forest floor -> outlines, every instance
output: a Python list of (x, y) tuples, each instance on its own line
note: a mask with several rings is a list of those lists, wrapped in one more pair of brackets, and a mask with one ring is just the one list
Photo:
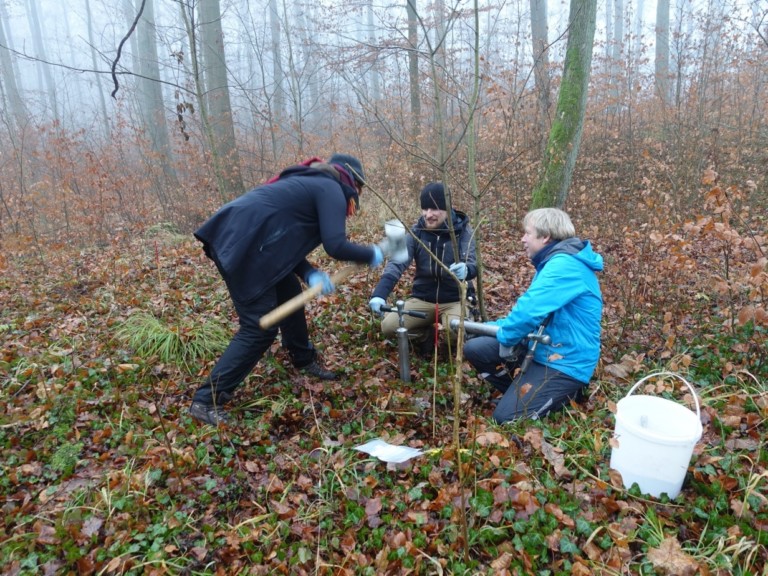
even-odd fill
[[(602, 361), (583, 401), (542, 419), (498, 426), (491, 421), (492, 395), (464, 362), (455, 388), (456, 357), (412, 358), (411, 383), (400, 381), (396, 346), (383, 340), (366, 304), (377, 275), (364, 270), (329, 296), (313, 301), (306, 310), (325, 365), (343, 373), (337, 382), (314, 381), (296, 372), (277, 343), (239, 390), (232, 405), (235, 424), (218, 430), (188, 417), (190, 397), (236, 327), (234, 312), (215, 269), (191, 237), (163, 231), (84, 250), (61, 247), (4, 253), (0, 278), (0, 380), (0, 498), (4, 517), (0, 534), (0, 573), (12, 574), (766, 574), (768, 554), (768, 405), (765, 319), (740, 299), (758, 260), (746, 242), (724, 244), (720, 232), (701, 228), (618, 231), (592, 239), (607, 261), (602, 281), (605, 303)], [(635, 382), (661, 369), (680, 375), (647, 379), (638, 391), (699, 411), (704, 431), (692, 454), (681, 493), (673, 499), (643, 495), (637, 486), (627, 489), (611, 466), (616, 406)], [(514, 233), (487, 234), (485, 306), (491, 318), (503, 316), (531, 279), (531, 271)], [(405, 464), (385, 463), (354, 448), (374, 438), (423, 451)], [(318, 253), (318, 263), (329, 271), (337, 265)], [(724, 248), (729, 253), (729, 276), (722, 274)], [(151, 325), (130, 322), (141, 315), (156, 322)]]

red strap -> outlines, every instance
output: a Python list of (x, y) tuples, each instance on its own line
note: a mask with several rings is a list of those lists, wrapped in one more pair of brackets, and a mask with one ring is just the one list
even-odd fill
[[(324, 161), (318, 157), (313, 157), (299, 163), (298, 165), (303, 166), (309, 167), (312, 163)], [(276, 174), (265, 183), (270, 184), (278, 180), (281, 174)]]

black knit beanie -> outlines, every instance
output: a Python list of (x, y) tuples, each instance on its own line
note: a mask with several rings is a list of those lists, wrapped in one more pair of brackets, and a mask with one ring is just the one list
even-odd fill
[(335, 153), (329, 158), (328, 163), (340, 165), (351, 176), (361, 185), (365, 185), (365, 175), (361, 161), (357, 158), (348, 154)]
[(442, 183), (433, 182), (426, 185), (421, 192), (420, 199), (421, 208), (425, 210), (431, 208), (433, 209), (446, 210), (446, 204), (444, 187)]

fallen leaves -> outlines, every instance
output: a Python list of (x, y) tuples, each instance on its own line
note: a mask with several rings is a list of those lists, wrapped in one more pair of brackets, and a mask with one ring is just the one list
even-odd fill
[(482, 432), (476, 436), (475, 441), (479, 446), (497, 446), (503, 448), (509, 447), (509, 441), (506, 436), (496, 431), (487, 430)]
[[(453, 573), (464, 557), (462, 512), (468, 516), (472, 571), (505, 575), (563, 570), (566, 562), (572, 574), (650, 570), (663, 575), (695, 570), (689, 546), (702, 539), (696, 560), (719, 543), (706, 540), (720, 521), (730, 523), (727, 543), (750, 540), (755, 530), (768, 530), (764, 463), (758, 459), (768, 405), (759, 370), (742, 360), (756, 349), (750, 340), (730, 341), (720, 356), (713, 354), (721, 326), (709, 323), (722, 303), (699, 279), (692, 286), (668, 284), (691, 269), (686, 261), (655, 274), (655, 266), (639, 264), (636, 237), (631, 229), (610, 256), (620, 271), (605, 279), (604, 361), (586, 402), (540, 421), (497, 426), (488, 418), (491, 404), (463, 403), (459, 423), (460, 451), (453, 446), (451, 397), (439, 372), (436, 381), (414, 361), (412, 382), (405, 386), (397, 379), (394, 349), (382, 341), (358, 293), (371, 291), (370, 279), (356, 278), (345, 313), (321, 305), (309, 313), (318, 322), (313, 333), (327, 364), (345, 368), (341, 382), (328, 383), (296, 378), (278, 341), (241, 390), (239, 400), (257, 399), (251, 407), (236, 411), (243, 424), (233, 432), (197, 427), (184, 414), (190, 392), (210, 370), (210, 358), (187, 375), (174, 366), (139, 357), (110, 341), (115, 321), (133, 308), (179, 305), (178, 313), (235, 320), (214, 268), (199, 255), (199, 247), (179, 247), (179, 253), (151, 255), (160, 265), (149, 272), (130, 264), (132, 256), (105, 253), (103, 269), (120, 260), (118, 281), (106, 297), (54, 309), (43, 276), (33, 284), (41, 315), (2, 316), (7, 346), (0, 353), (0, 361), (12, 369), (0, 432), (5, 435), (2, 458), (15, 464), (6, 471), (5, 517), (7, 529), (26, 533), (40, 555), (65, 548), (85, 550), (75, 565), (51, 558), (47, 569), (102, 573), (134, 571), (138, 559), (156, 553), (194, 573), (213, 563), (258, 574), (329, 572), (353, 575), (359, 566), (381, 574)], [(681, 496), (672, 503), (655, 503), (628, 494), (617, 471), (607, 469), (615, 404), (633, 379), (684, 341), (687, 349), (670, 357), (670, 365), (692, 372), (716, 357), (713, 381), (701, 382), (705, 435)], [(500, 259), (491, 253), (491, 305), (502, 310), (526, 287), (531, 266), (523, 256)], [(434, 447), (410, 467), (388, 469), (367, 463), (350, 449), (373, 436), (415, 447)], [(83, 442), (74, 473), (68, 478), (57, 477), (49, 462), (61, 443)], [(655, 245), (659, 261), (677, 249), (705, 249), (660, 231)], [(669, 540), (650, 548), (646, 517), (652, 508)], [(761, 321), (759, 306), (755, 302), (733, 309), (741, 321)], [(762, 286), (764, 270), (750, 266), (750, 289)], [(753, 565), (762, 568), (766, 553), (758, 542)], [(12, 266), (5, 285), (21, 286)], [(68, 340), (51, 346), (51, 329)], [(650, 391), (665, 395), (673, 390), (662, 384)], [(477, 399), (474, 380), (464, 389)]]
[(669, 537), (664, 539), (658, 547), (649, 549), (647, 555), (648, 559), (659, 573), (663, 575), (678, 576), (692, 576), (698, 573), (699, 568), (699, 564), (690, 556), (683, 551), (677, 539), (673, 537)]
[(565, 460), (562, 449), (557, 448), (552, 445), (543, 438), (542, 430), (535, 428), (528, 431), (524, 437), (526, 441), (530, 442), (535, 449), (541, 452), (545, 459), (552, 465), (556, 475), (561, 478), (568, 479), (572, 477), (572, 473), (565, 467)]

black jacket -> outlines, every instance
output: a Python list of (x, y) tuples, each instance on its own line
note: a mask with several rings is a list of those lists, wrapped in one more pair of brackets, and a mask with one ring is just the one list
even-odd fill
[(222, 207), (193, 234), (203, 243), (205, 254), (214, 261), (227, 285), (233, 299), (243, 302), (253, 301), (288, 274), (295, 273), (304, 279), (313, 268), (306, 260), (306, 256), (321, 244), (328, 255), (335, 259), (364, 263), (370, 262), (374, 255), (373, 248), (348, 242), (346, 235), (347, 198), (357, 194), (355, 190), (334, 176), (334, 171), (302, 166), (294, 166), (282, 172), (278, 180), (257, 187)]
[[(372, 296), (382, 298), (386, 300), (403, 273), (413, 261), (417, 264), (411, 296), (429, 302), (446, 303), (459, 301), (459, 288), (448, 272), (444, 270), (432, 259), (430, 254), (408, 234), (407, 243), (409, 259), (402, 263), (390, 261), (386, 266)], [(411, 230), (447, 267), (454, 263), (453, 249), (447, 223), (441, 229), (429, 230), (425, 228), (424, 218), (422, 216)], [(468, 271), (466, 280), (469, 281), (476, 277), (477, 272), (475, 246), (473, 232), (467, 215), (462, 212), (454, 211), (453, 225), (459, 248), (459, 260), (467, 264)], [(470, 282), (469, 291), (473, 291)]]

